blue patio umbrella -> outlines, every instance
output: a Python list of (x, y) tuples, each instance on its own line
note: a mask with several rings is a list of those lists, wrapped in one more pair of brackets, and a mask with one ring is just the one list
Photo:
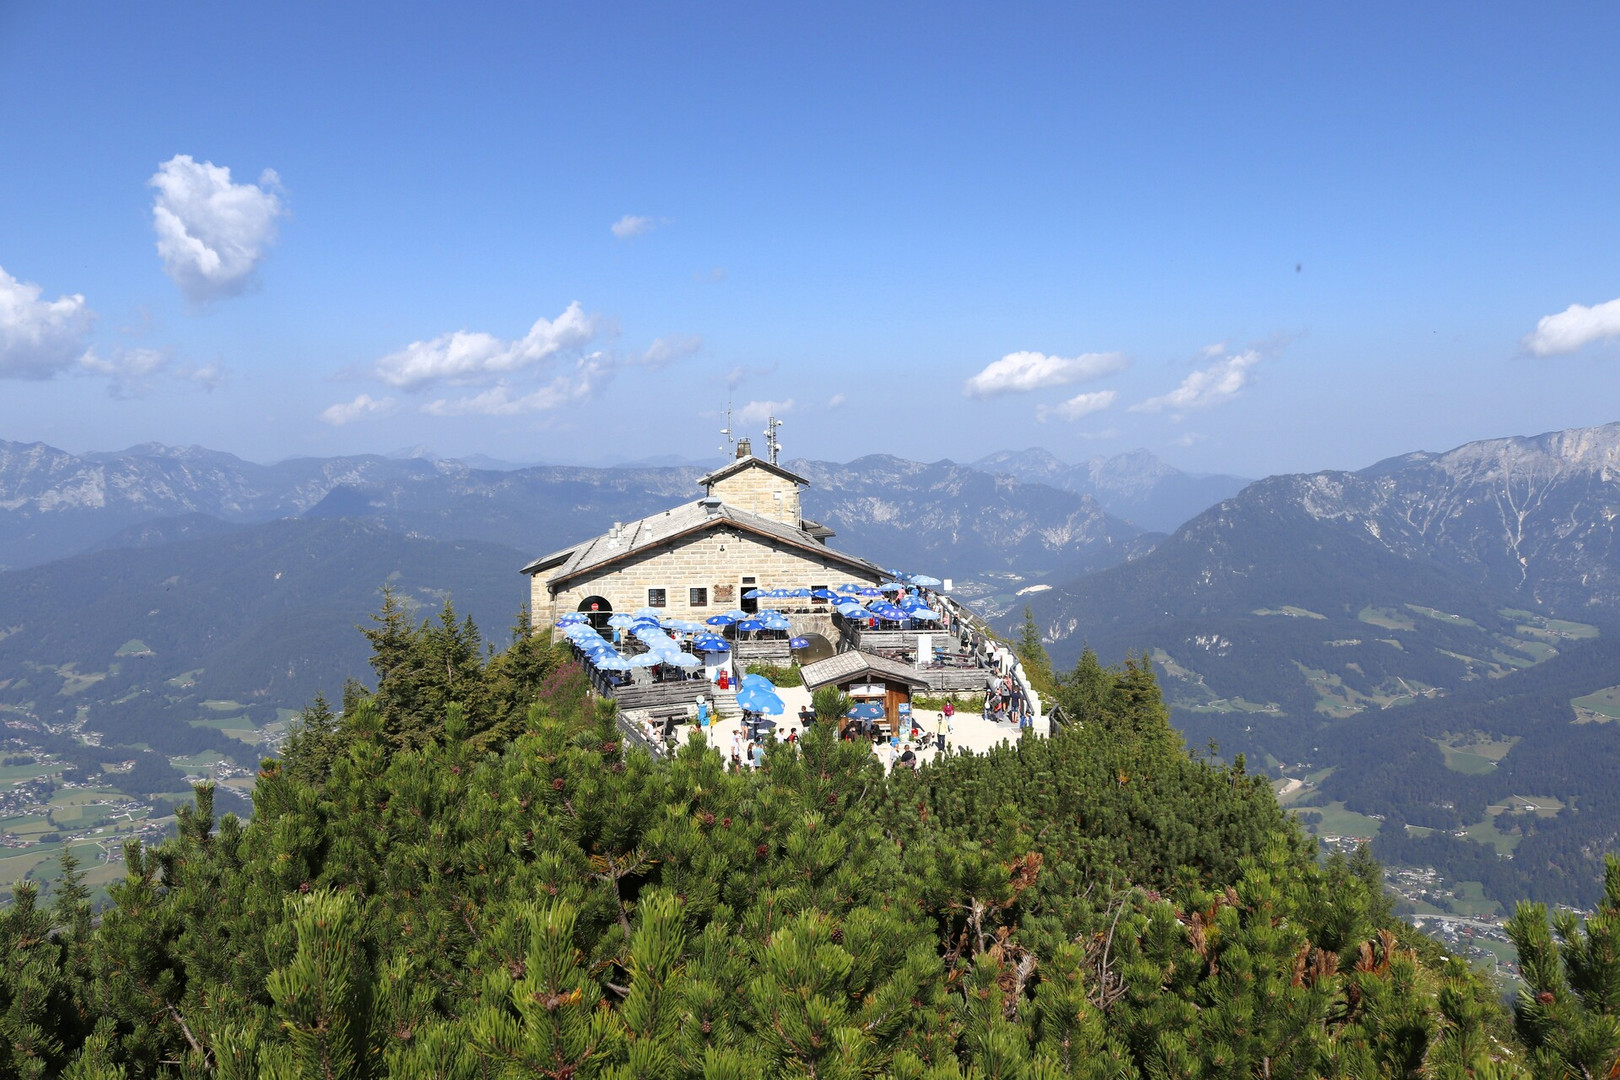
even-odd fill
[(730, 645), (725, 639), (716, 635), (712, 634), (696, 637), (693, 648), (698, 651), (715, 653), (730, 651)]
[(738, 690), (736, 697), (737, 706), (742, 710), (767, 715), (779, 715), (785, 712), (785, 706), (781, 699), (772, 690), (765, 687), (745, 685)]
[(877, 588), (883, 593), (903, 591), (904, 587), (899, 581), (887, 581), (880, 584)]
[(598, 657), (592, 657), (592, 663), (601, 670), (614, 671), (628, 670), (631, 666), (630, 661), (611, 651)]
[(926, 607), (919, 606), (908, 609), (909, 617), (915, 620), (931, 621), (936, 620), (940, 617), (938, 613)]
[(812, 592), (809, 588), (799, 587), (800, 588), (787, 589), (781, 590), (781, 595), (790, 598), (808, 598), (812, 596)]
[(663, 658), (654, 653), (648, 652), (631, 657), (628, 662), (631, 668), (648, 668), (659, 665), (664, 662)]
[(620, 629), (630, 627), (635, 621), (635, 617), (629, 614), (620, 612), (612, 615), (607, 619), (607, 625), (612, 628), (616, 628)]
[(576, 612), (566, 614), (559, 619), (555, 625), (560, 628), (584, 623), (588, 621), (586, 616), (581, 613)]
[(766, 590), (756, 588), (748, 591), (743, 594), (743, 599), (756, 599), (768, 595)]
[(911, 575), (908, 579), (911, 584), (928, 588), (937, 588), (942, 586), (943, 582), (941, 579), (927, 575)]
[(881, 589), (872, 587), (862, 587), (854, 594), (862, 597), (873, 598), (880, 597), (884, 594)]
[(766, 629), (777, 630), (785, 630), (791, 628), (791, 621), (784, 615), (773, 611), (761, 614), (759, 620)]
[(762, 620), (750, 618), (736, 623), (736, 629), (741, 632), (753, 632), (766, 629), (766, 625)]
[(836, 594), (831, 590), (824, 588), (818, 588), (811, 591), (811, 596), (816, 599), (831, 600), (836, 598)]
[(810, 644), (807, 638), (801, 637), (794, 637), (789, 640), (789, 647), (796, 650), (808, 648)]
[(688, 669), (702, 666), (702, 661), (693, 654), (681, 652), (668, 655), (667, 662), (674, 666)]
[(644, 618), (649, 618), (656, 620), (662, 617), (665, 612), (660, 608), (656, 608), (648, 606), (640, 608), (633, 612), (634, 617), (639, 619)]
[(709, 625), (721, 627), (732, 625), (739, 620), (728, 614), (713, 615), (704, 621)]
[(776, 687), (767, 676), (754, 673), (744, 673), (739, 680), (739, 687), (761, 687), (775, 693)]
[(722, 613), (723, 614), (730, 617), (735, 620), (740, 620), (748, 617), (751, 613), (739, 608), (734, 608)]

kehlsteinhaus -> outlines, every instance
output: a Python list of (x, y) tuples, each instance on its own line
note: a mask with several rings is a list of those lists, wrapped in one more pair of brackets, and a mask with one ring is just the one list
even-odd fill
[(750, 713), (747, 666), (799, 664), (805, 687), (836, 686), (889, 733), (910, 729), (913, 693), (983, 691), (1016, 717), (1039, 718), (1039, 703), (1015, 661), (975, 618), (945, 595), (944, 581), (924, 575), (899, 574), (827, 545), (833, 531), (803, 517), (800, 496), (808, 481), (774, 461), (757, 458), (744, 438), (731, 462), (699, 479), (705, 496), (633, 522), (615, 523), (607, 532), (536, 559), (521, 569), (530, 579), (530, 610), (537, 626), (560, 629), (576, 650), (598, 693), (618, 701), (622, 714), (669, 715), (704, 702), (719, 714)]
[(800, 491), (809, 481), (778, 465), (753, 456), (744, 438), (733, 461), (700, 479), (707, 496), (634, 522), (616, 523), (608, 532), (537, 559), (522, 569), (531, 579), (530, 607), (537, 625), (551, 625), (566, 613), (581, 612), (601, 630), (611, 614), (651, 607), (670, 617), (700, 621), (732, 607), (751, 612), (758, 605), (744, 594), (787, 585), (826, 589), (845, 580), (876, 587), (884, 578), (884, 571), (870, 562), (827, 546), (832, 531), (802, 517)]

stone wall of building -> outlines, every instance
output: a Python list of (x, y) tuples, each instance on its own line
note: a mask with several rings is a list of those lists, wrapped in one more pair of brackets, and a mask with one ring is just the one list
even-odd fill
[[(554, 598), (542, 573), (531, 580), (531, 608), (538, 626), (550, 626), (563, 614), (579, 610), (581, 602), (593, 596), (603, 598), (614, 612), (631, 612), (649, 605), (649, 589), (663, 589), (666, 603), (663, 609), (670, 617), (698, 620), (738, 606), (745, 591), (752, 588), (829, 586), (847, 581), (878, 582), (831, 558), (728, 529), (721, 529), (677, 541), (677, 546), (662, 546), (615, 563), (598, 573), (569, 581)], [(707, 604), (697, 607), (691, 603), (690, 589), (707, 589)]]
[(753, 467), (742, 469), (709, 485), (709, 493), (727, 504), (797, 528), (801, 520), (800, 490), (797, 484), (763, 467)]

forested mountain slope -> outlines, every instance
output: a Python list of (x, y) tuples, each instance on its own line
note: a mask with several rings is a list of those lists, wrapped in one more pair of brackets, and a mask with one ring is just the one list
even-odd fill
[[(1620, 1053), (1607, 986), (1617, 978), (1614, 919), (1568, 931), (1570, 954), (1560, 958), (1542, 911), (1526, 910), (1516, 928), (1534, 973), (1515, 1036), (1489, 988), (1390, 917), (1369, 860), (1317, 862), (1258, 778), (1189, 758), (1170, 729), (1147, 668), (1077, 670), (1064, 693), (1079, 728), (885, 777), (868, 750), (814, 724), (801, 745), (776, 744), (759, 772), (728, 772), (720, 755), (696, 741), (665, 762), (622, 748), (611, 715), (588, 705), (578, 671), (534, 638), (490, 661), (466, 697), (422, 708), (439, 667), (414, 663), (423, 641), (410, 632), (374, 634), (377, 696), (349, 700), (343, 717), (315, 708), (279, 762), (264, 766), (251, 823), (214, 819), (206, 787), (171, 842), (129, 851), (130, 873), (97, 926), (70, 882), (44, 907), (27, 888), (1, 917), (1, 1071), (103, 1077), (213, 1076), (735, 1078), (896, 1076), (904, 1078), (1245, 1076), (1519, 1078), (1605, 1073)], [(1620, 866), (1609, 903), (1620, 906)]]

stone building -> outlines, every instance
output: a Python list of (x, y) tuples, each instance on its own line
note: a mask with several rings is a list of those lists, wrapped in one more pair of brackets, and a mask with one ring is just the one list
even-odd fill
[[(703, 498), (633, 522), (617, 523), (606, 533), (535, 560), (521, 569), (530, 579), (530, 609), (537, 625), (549, 626), (567, 612), (584, 612), (601, 628), (610, 614), (652, 607), (675, 617), (699, 621), (730, 608), (754, 609), (743, 595), (754, 588), (827, 588), (849, 581), (876, 585), (886, 576), (879, 566), (827, 546), (832, 531), (801, 516), (800, 489), (810, 482), (775, 463), (754, 457), (744, 439), (734, 460), (700, 479), (707, 493)], [(802, 601), (808, 615), (818, 615), (819, 602)], [(812, 628), (812, 620), (795, 620), (796, 627)]]

